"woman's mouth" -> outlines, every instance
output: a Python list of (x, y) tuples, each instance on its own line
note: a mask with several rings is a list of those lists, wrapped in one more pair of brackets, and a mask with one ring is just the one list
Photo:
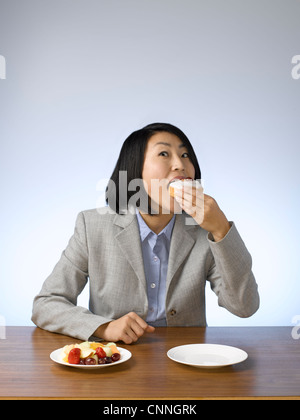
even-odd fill
[(178, 181), (188, 180), (192, 180), (192, 178), (191, 177), (177, 176), (178, 177), (174, 177), (173, 180), (172, 178), (168, 185), (168, 187), (169, 187), (171, 183)]
[(176, 177), (171, 180), (168, 187), (169, 187), (169, 193), (171, 197), (175, 198), (175, 190), (178, 189), (182, 191), (185, 181), (189, 181), (190, 184), (191, 180), (193, 183), (193, 179), (190, 177), (186, 177), (180, 176), (182, 177)]

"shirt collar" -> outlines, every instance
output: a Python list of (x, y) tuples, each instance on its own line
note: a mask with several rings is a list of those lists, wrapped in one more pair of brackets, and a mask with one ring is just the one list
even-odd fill
[(147, 238), (150, 233), (156, 236), (161, 236), (159, 235), (165, 234), (165, 235), (170, 242), (170, 240), (172, 235), (172, 231), (174, 226), (175, 220), (175, 216), (174, 214), (172, 218), (165, 228), (157, 235), (151, 230), (142, 217), (137, 209), (136, 210), (137, 218), (138, 222), (141, 240), (143, 241)]

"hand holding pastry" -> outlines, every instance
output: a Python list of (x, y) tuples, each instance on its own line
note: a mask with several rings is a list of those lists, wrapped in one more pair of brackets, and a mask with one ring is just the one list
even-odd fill
[(169, 191), (171, 196), (173, 196), (179, 204), (182, 209), (188, 214), (193, 217), (200, 226), (212, 234), (216, 242), (221, 240), (226, 235), (230, 228), (230, 225), (226, 217), (218, 205), (215, 199), (210, 196), (203, 193), (203, 188), (198, 180), (182, 179), (170, 184)]

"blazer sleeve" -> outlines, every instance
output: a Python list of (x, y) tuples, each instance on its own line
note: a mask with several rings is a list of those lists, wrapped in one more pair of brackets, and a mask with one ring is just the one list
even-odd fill
[(237, 316), (245, 318), (254, 314), (259, 309), (259, 299), (258, 288), (252, 270), (252, 258), (237, 230), (235, 224), (231, 222), (231, 228), (225, 237), (220, 242), (214, 242), (211, 234), (208, 234), (208, 240), (214, 259), (214, 261), (208, 273), (208, 279), (212, 289), (218, 297), (218, 304)]
[(62, 254), (59, 261), (50, 275), (45, 281), (40, 292), (34, 299), (33, 305), (32, 320), (39, 327), (49, 331), (59, 333), (77, 338), (83, 340), (88, 340), (96, 329), (102, 324), (112, 320), (94, 314), (87, 309), (77, 305), (77, 298), (85, 286), (88, 280), (88, 249), (86, 237), (86, 230), (84, 214), (80, 213), (77, 218), (74, 234), (71, 238), (67, 247)]

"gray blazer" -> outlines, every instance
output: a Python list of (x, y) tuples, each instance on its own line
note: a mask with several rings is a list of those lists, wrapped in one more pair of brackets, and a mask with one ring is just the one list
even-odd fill
[[(136, 214), (119, 215), (115, 213), (101, 214), (96, 210), (87, 210), (78, 215), (74, 234), (52, 273), (45, 281), (40, 292), (34, 299), (32, 321), (41, 328), (81, 339), (86, 341), (100, 325), (134, 311), (145, 320), (148, 312), (147, 290), (138, 224)], [(259, 297), (255, 280), (251, 270), (252, 260), (234, 224), (225, 237), (219, 242), (215, 243), (207, 232), (195, 224), (185, 224), (192, 219), (184, 213), (177, 215), (171, 240), (166, 288), (166, 317), (168, 326), (206, 326), (205, 305), (205, 286), (207, 280), (218, 297), (218, 304), (239, 317), (249, 317), (259, 308)], [(89, 280), (90, 294), (89, 309), (77, 306), (77, 298)]]

